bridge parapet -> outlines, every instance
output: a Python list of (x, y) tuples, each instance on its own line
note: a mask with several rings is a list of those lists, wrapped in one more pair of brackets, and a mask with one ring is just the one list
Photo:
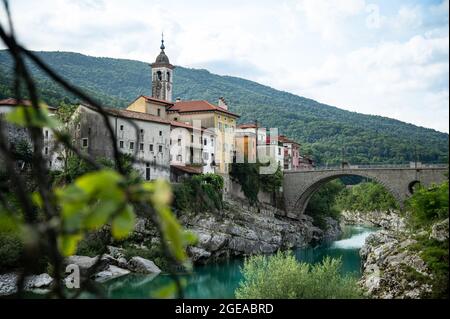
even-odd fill
[(448, 170), (448, 165), (440, 164), (427, 165), (417, 166), (412, 168), (404, 165), (388, 166), (373, 165), (369, 166), (365, 165), (358, 165), (348, 166), (343, 168), (337, 167), (322, 169), (317, 168), (309, 170), (285, 171), (284, 178), (283, 191), (286, 211), (290, 215), (294, 215), (303, 214), (311, 197), (321, 186), (334, 179), (346, 176), (359, 176), (373, 180), (384, 186), (396, 199), (402, 207), (405, 200), (411, 195), (412, 189), (412, 185), (419, 183), (424, 186), (428, 186), (434, 183), (440, 183), (448, 179), (445, 175)]
[(285, 170), (284, 173), (288, 173), (302, 171), (302, 172), (307, 171), (316, 171), (341, 170), (364, 169), (448, 169), (448, 164), (435, 164), (413, 163), (408, 164), (362, 164), (343, 166), (345, 167), (339, 166), (319, 166), (311, 168), (307, 168), (295, 170)]

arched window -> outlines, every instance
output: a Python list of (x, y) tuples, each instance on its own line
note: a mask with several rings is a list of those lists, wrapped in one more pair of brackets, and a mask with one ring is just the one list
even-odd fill
[(170, 82), (170, 72), (167, 72), (167, 81)]
[(157, 71), (157, 77), (160, 82), (162, 79), (162, 72), (161, 71)]

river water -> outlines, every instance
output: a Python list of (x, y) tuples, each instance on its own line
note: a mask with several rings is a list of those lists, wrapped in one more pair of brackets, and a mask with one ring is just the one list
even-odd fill
[[(232, 259), (232, 260), (201, 266), (196, 266), (192, 273), (180, 275), (186, 282), (184, 292), (186, 298), (234, 298), (234, 292), (242, 278), (241, 269), (243, 263), (243, 259)], [(342, 272), (354, 274), (356, 276), (360, 276), (360, 271), (361, 261), (359, 255), (359, 250), (363, 245), (367, 236), (376, 230), (372, 228), (357, 226), (344, 226), (342, 235), (336, 240), (313, 248), (311, 247), (293, 250), (297, 259), (304, 262), (315, 263), (319, 262), (326, 256), (342, 258), (343, 265)], [(147, 298), (151, 297), (151, 293), (171, 283), (170, 277), (165, 274), (161, 274), (155, 277), (144, 275), (131, 274), (126, 276), (112, 280), (104, 284), (105, 291), (107, 298)]]

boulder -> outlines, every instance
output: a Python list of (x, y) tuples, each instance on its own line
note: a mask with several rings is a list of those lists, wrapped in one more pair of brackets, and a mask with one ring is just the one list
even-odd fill
[(90, 270), (96, 263), (99, 257), (98, 256), (94, 257), (83, 256), (73, 255), (75, 256), (70, 256), (65, 259), (65, 264), (68, 265), (74, 264), (78, 266), (79, 267), (81, 272), (85, 272)]
[(197, 262), (202, 261), (210, 257), (211, 255), (211, 253), (202, 248), (193, 246), (189, 246), (187, 250), (189, 256), (193, 262)]
[(28, 290), (44, 288), (48, 287), (52, 284), (53, 280), (53, 278), (49, 275), (46, 273), (42, 273), (44, 274), (37, 275), (27, 276), (25, 280), (24, 285), (25, 289)]
[(449, 238), (449, 220), (448, 218), (445, 220), (437, 223), (432, 226), (431, 235), (430, 233), (430, 238), (438, 241), (441, 242), (447, 241)]
[[(53, 278), (48, 275), (48, 274), (44, 273), (39, 275), (32, 275), (25, 277), (24, 282), (23, 288), (28, 291), (37, 289), (41, 289), (49, 287), (53, 283)], [(0, 275), (0, 296), (5, 295), (9, 295), (13, 294), (17, 292), (17, 287), (19, 279), (19, 275), (16, 273), (9, 273)]]
[(125, 250), (122, 248), (111, 246), (107, 246), (107, 248), (109, 255), (116, 259), (123, 258), (125, 258)]
[(128, 269), (129, 269), (135, 272), (147, 274), (156, 273), (160, 273), (161, 269), (155, 265), (153, 261), (138, 256), (132, 257), (128, 263)]
[(109, 265), (106, 269), (97, 273), (93, 276), (93, 279), (98, 282), (105, 282), (109, 280), (123, 276), (129, 274), (130, 272), (129, 270), (123, 269), (113, 265)]

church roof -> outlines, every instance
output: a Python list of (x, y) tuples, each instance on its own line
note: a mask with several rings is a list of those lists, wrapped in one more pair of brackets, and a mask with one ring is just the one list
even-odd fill
[(175, 111), (180, 113), (191, 112), (206, 112), (213, 111), (224, 113), (231, 116), (238, 118), (238, 115), (218, 106), (212, 104), (205, 100), (199, 100), (195, 101), (181, 101), (174, 103), (175, 104), (166, 110), (169, 111)]
[(164, 41), (162, 38), (161, 43), (161, 48), (160, 46), (161, 51), (157, 57), (154, 63), (151, 64), (151, 67), (159, 67), (163, 66), (173, 69), (174, 67), (175, 66), (171, 65), (168, 57), (165, 53), (164, 48), (165, 50)]
[[(123, 118), (139, 120), (152, 122), (169, 125), (171, 124), (170, 121), (163, 119), (160, 117), (146, 113), (133, 111), (122, 109), (115, 108), (103, 107), (103, 109), (107, 114)], [(83, 106), (95, 111), (97, 110), (96, 108), (90, 105), (86, 104), (80, 104)]]

